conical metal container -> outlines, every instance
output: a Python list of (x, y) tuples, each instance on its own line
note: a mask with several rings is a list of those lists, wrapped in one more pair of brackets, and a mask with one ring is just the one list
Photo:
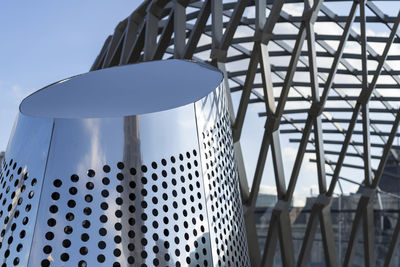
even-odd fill
[(0, 181), (0, 220), (2, 229), (0, 235), (0, 256), (3, 266), (244, 266), (248, 266), (249, 262), (232, 138), (221, 73), (212, 67), (188, 61), (168, 60), (116, 67), (88, 73), (58, 82), (40, 90), (23, 100), (9, 143), (2, 166)]

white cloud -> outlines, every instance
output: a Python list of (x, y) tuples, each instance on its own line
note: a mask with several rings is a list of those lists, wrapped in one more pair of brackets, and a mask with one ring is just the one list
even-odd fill
[(264, 194), (268, 194), (275, 195), (277, 194), (276, 189), (276, 187), (275, 186), (265, 185), (260, 185), (259, 193)]

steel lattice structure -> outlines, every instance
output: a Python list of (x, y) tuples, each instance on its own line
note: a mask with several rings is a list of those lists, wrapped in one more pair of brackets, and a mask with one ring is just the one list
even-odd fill
[[(399, 161), (398, 146), (393, 145), (400, 120), (399, 102), (400, 72), (399, 37), (398, 29), (400, 21), (398, 3), (393, 1), (391, 5), (396, 9), (394, 15), (381, 10), (379, 1), (346, 1), (316, 0), (312, 3), (295, 0), (241, 0), (228, 2), (220, 0), (191, 1), (187, 0), (146, 0), (127, 18), (118, 24), (113, 35), (108, 37), (91, 70), (145, 61), (173, 58), (193, 59), (210, 63), (218, 67), (225, 74), (225, 84), (231, 93), (241, 94), (236, 113), (231, 103), (231, 122), (240, 177), (242, 197), (246, 212), (245, 217), (250, 255), (253, 266), (272, 266), (278, 242), (284, 266), (307, 266), (318, 226), (321, 232), (326, 264), (331, 267), (339, 265), (332, 228), (331, 205), (334, 193), (341, 181), (350, 181), (343, 174), (343, 168), (362, 169), (363, 175), (360, 190), (361, 194), (343, 262), (344, 267), (351, 265), (358, 236), (363, 238), (364, 266), (375, 266), (373, 207), (387, 160), (390, 156)], [(299, 255), (294, 252), (289, 211), (301, 167), (306, 153), (315, 155), (319, 195), (312, 209)], [(266, 117), (265, 128), (252, 184), (248, 186), (240, 144), (243, 125), (248, 105), (255, 103), (265, 103), (264, 112), (259, 114)], [(254, 210), (268, 151), (273, 161), (278, 202), (272, 212), (265, 248), (258, 247), (254, 222)], [(299, 146), (287, 186), (285, 179), (280, 137), (284, 134)], [(398, 219), (386, 255), (384, 266), (390, 266), (400, 231), (400, 219)], [(378, 28), (386, 34), (367, 36), (369, 30)], [(321, 31), (326, 25), (335, 29), (331, 32)]]

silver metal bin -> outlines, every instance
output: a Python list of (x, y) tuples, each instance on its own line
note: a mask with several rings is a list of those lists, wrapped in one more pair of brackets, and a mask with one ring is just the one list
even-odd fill
[(2, 165), (0, 180), (1, 266), (237, 266), (249, 266), (249, 261), (237, 174), (233, 152), (233, 144), (221, 72), (207, 65), (182, 60), (166, 60), (109, 68), (80, 75), (55, 83), (36, 92), (23, 100)]

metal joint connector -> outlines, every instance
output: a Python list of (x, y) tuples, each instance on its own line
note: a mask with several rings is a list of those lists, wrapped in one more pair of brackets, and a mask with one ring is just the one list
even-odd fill
[(302, 19), (301, 19), (302, 21), (307, 23), (310, 22), (311, 22), (312, 14), (313, 14), (313, 10), (314, 9), (310, 8), (309, 9), (304, 11), (302, 15)]
[(134, 12), (130, 17), (130, 21), (131, 21), (136, 24), (139, 25), (142, 23), (145, 17), (145, 14), (142, 14), (138, 12)]
[(359, 96), (357, 100), (357, 102), (361, 104), (365, 104), (369, 102), (371, 95), (369, 91), (370, 90), (363, 90)]
[(274, 34), (265, 32), (260, 29), (255, 32), (253, 39), (255, 42), (259, 42), (264, 44), (267, 45), (269, 41), (273, 38), (273, 35)]
[(188, 6), (189, 2), (189, 0), (175, 0), (176, 3), (186, 8)]
[(310, 108), (309, 112), (310, 116), (313, 116), (311, 117), (315, 118), (321, 115), (323, 111), (323, 107), (324, 107), (322, 103), (320, 102), (313, 102)]
[(319, 194), (317, 198), (315, 203), (320, 205), (323, 206), (327, 206), (331, 204), (332, 202), (332, 197), (330, 197), (325, 194)]
[(116, 26), (115, 31), (117, 31), (121, 33), (125, 31), (128, 20), (129, 19), (126, 19), (122, 21)]
[(156, 3), (152, 3), (149, 7), (148, 9), (148, 13), (152, 13), (151, 14), (159, 19), (162, 19), (163, 8), (161, 7), (157, 4)]
[(277, 130), (278, 130), (280, 123), (280, 122), (274, 114), (268, 114), (268, 118), (265, 125), (265, 128), (268, 133), (271, 134)]
[(364, 187), (360, 187), (359, 191), (361, 195), (362, 196), (370, 198), (373, 198), (374, 197), (376, 193), (376, 189), (374, 188)]
[(289, 210), (290, 206), (290, 203), (288, 201), (282, 200), (278, 200), (278, 201), (275, 206), (274, 209), (275, 210), (281, 210), (281, 211), (285, 210)]
[(226, 50), (218, 49), (214, 48), (216, 49), (212, 49), (210, 56), (211, 59), (214, 59), (218, 61), (219, 62), (226, 62), (227, 58), (227, 52)]

